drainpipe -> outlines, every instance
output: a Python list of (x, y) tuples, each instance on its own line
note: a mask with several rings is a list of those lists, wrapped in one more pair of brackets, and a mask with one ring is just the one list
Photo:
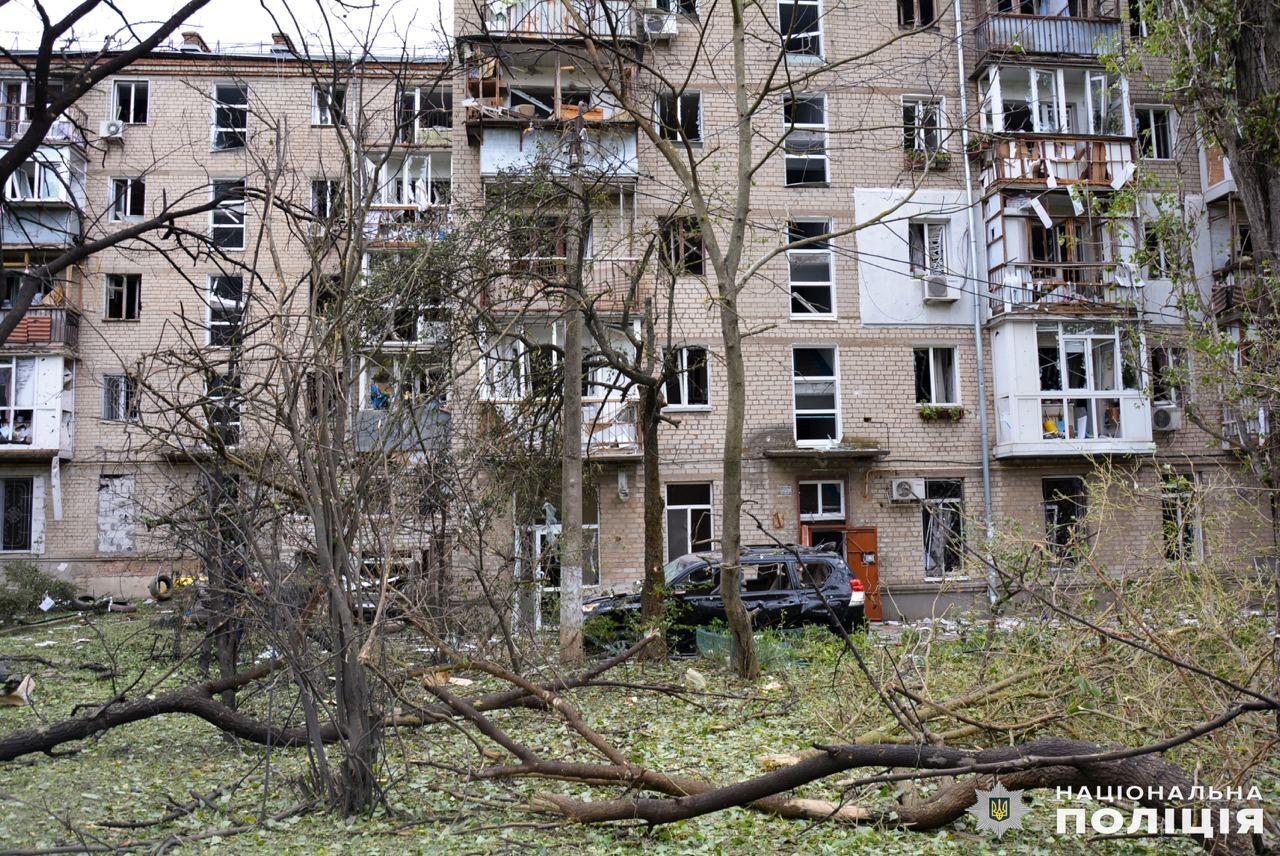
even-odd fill
[(983, 331), (982, 295), (977, 284), (986, 280), (980, 278), (979, 257), (980, 223), (974, 197), (971, 163), (968, 153), (969, 131), (968, 124), (967, 79), (963, 37), (963, 5), (967, 0), (956, 0), (953, 4), (954, 15), (960, 114), (962, 118), (961, 135), (963, 155), (965, 192), (969, 223), (969, 267), (973, 271), (974, 293), (973, 328), (976, 352), (982, 475), (984, 520), (986, 533), (986, 553), (989, 603), (994, 604), (997, 598), (998, 578), (990, 554), (990, 545), (994, 537), (994, 530), (990, 457), (988, 412)]

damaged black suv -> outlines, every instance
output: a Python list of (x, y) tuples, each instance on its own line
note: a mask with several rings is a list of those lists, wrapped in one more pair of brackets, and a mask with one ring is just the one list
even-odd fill
[[(808, 624), (835, 626), (834, 616), (848, 630), (865, 624), (863, 584), (834, 550), (794, 545), (779, 546), (743, 546), (741, 556), (743, 601), (756, 629), (797, 627)], [(692, 648), (694, 627), (727, 619), (719, 587), (720, 553), (703, 553), (681, 556), (664, 567), (670, 638), (678, 649)], [(583, 606), (588, 638), (598, 641), (628, 636), (639, 620), (640, 594), (632, 593), (600, 597), (585, 602)]]

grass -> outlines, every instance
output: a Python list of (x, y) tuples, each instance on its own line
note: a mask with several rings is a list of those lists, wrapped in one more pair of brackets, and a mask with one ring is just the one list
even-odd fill
[[(471, 853), (786, 853), (967, 854), (1080, 852), (1081, 840), (1053, 836), (1052, 794), (1038, 798), (1027, 831), (993, 839), (964, 818), (946, 830), (930, 834), (786, 821), (738, 809), (650, 830), (633, 825), (571, 826), (522, 808), (538, 792), (556, 792), (593, 800), (616, 796), (619, 790), (545, 781), (481, 782), (429, 765), (482, 766), (489, 763), (454, 729), (439, 727), (389, 732), (380, 770), (389, 808), (351, 821), (318, 811), (267, 823), (252, 831), (185, 844), (185, 852), (312, 854)], [(47, 848), (79, 842), (125, 843), (131, 839), (194, 835), (219, 827), (254, 824), (301, 801), (309, 763), (303, 750), (275, 750), (227, 740), (216, 729), (190, 716), (164, 716), (112, 730), (66, 757), (31, 756), (0, 766), (0, 848)], [(610, 675), (622, 681), (682, 684), (691, 665), (708, 678), (708, 694), (675, 699), (659, 693), (599, 688), (571, 694), (592, 725), (634, 759), (653, 768), (727, 782), (760, 774), (762, 754), (804, 750), (816, 741), (845, 740), (885, 724), (876, 702), (831, 638), (822, 631), (794, 640), (802, 660), (747, 687), (708, 660), (685, 660), (654, 666), (626, 665)], [(121, 688), (145, 670), (140, 688), (169, 669), (173, 630), (153, 627), (154, 612), (141, 612), (40, 627), (0, 638), (0, 656), (38, 655), (58, 664), (58, 669), (29, 663), (37, 682), (33, 708), (0, 708), (0, 733), (37, 726), (67, 716), (74, 704), (110, 698), (116, 687), (77, 665), (92, 661), (117, 668)], [(893, 643), (861, 639), (867, 658), (880, 669), (891, 655), (940, 698), (972, 684), (985, 649), (981, 636), (939, 642), (909, 632)], [(492, 714), (497, 723), (548, 757), (584, 756), (562, 725), (539, 712), (516, 710)], [(1054, 734), (1093, 729), (1106, 721), (1120, 737), (1128, 727), (1088, 711), (1106, 706), (1111, 718), (1124, 704), (1108, 703), (1112, 691), (1085, 674), (1070, 717), (1057, 724)], [(169, 823), (132, 831), (103, 829), (99, 822), (155, 819), (171, 807), (222, 787), (214, 803)], [(1184, 842), (1125, 840), (1093, 843), (1095, 853), (1193, 853)], [(1012, 635), (996, 641), (994, 663), (1012, 667), (1037, 659), (1036, 638)], [(257, 715), (291, 709), (289, 685), (281, 681), (242, 700)], [(1007, 718), (1018, 705), (1061, 703), (1031, 693), (989, 713)], [(404, 634), (395, 638), (396, 658), (409, 660), (418, 641)], [(802, 789), (805, 796), (839, 798), (830, 780)], [(884, 804), (894, 795), (887, 787), (858, 795), (858, 799)], [(175, 687), (197, 676), (190, 662), (164, 684)], [(466, 692), (485, 688), (481, 675), (466, 673), (478, 682)]]

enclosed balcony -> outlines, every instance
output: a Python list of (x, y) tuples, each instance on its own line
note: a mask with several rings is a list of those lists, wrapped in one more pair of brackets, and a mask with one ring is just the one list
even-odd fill
[[(570, 40), (590, 38), (635, 40), (639, 36), (635, 5), (627, 0), (516, 0), (516, 2), (496, 2), (480, 4), (481, 20), (478, 35), (514, 39), (545, 39)], [(476, 29), (474, 22), (460, 27), (463, 32)]]
[(41, 146), (30, 158), (18, 167), (8, 179), (4, 188), (4, 203), (0, 210), (0, 243), (7, 247), (62, 247), (76, 242), (82, 234), (80, 212), (85, 204), (85, 157), (78, 148), (63, 146)]
[(997, 424), (996, 458), (1077, 456), (1100, 454), (1148, 454), (1154, 452), (1150, 402), (1141, 386), (1141, 333), (1131, 325), (1101, 323), (1013, 321), (996, 326), (992, 334), (992, 355)]
[(988, 3), (980, 3), (976, 35), (979, 57), (991, 54), (1006, 55), (1038, 55), (1093, 56), (1114, 51), (1118, 45), (1121, 33), (1121, 20), (1114, 0), (994, 0)]
[(990, 308), (993, 315), (1018, 312), (1089, 315), (1121, 311), (1132, 312), (1140, 306), (1141, 293), (1136, 284), (1136, 269), (1120, 264), (1064, 262), (1050, 264), (1025, 262), (1002, 265), (996, 270), (991, 289)]
[(0, 460), (24, 459), (69, 458), (72, 454), (75, 398), (75, 366), (73, 361), (61, 355), (37, 356), (0, 354)]
[[(487, 128), (480, 146), (480, 171), (482, 176), (492, 176), (508, 172), (520, 172), (543, 168), (557, 174), (567, 174), (570, 162), (569, 127), (534, 128), (531, 134), (519, 128)], [(587, 127), (582, 148), (582, 168), (586, 173), (606, 176), (633, 177), (638, 175), (636, 132), (633, 127)]]

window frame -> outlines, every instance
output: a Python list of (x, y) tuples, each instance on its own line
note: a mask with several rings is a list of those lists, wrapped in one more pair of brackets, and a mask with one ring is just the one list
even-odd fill
[[(715, 486), (713, 481), (677, 481), (664, 483), (663, 490), (664, 516), (664, 533), (666, 545), (667, 561), (671, 562), (685, 555), (707, 552), (714, 548), (715, 540)], [(670, 501), (670, 490), (672, 486), (705, 486), (707, 490), (707, 502), (703, 504), (683, 504), (673, 505)], [(686, 533), (685, 550), (672, 556), (672, 536), (670, 522), (672, 512), (683, 513)], [(692, 515), (698, 512), (705, 512), (708, 528), (707, 546), (702, 551), (694, 548), (704, 542), (693, 540), (696, 529)]]
[[(341, 180), (324, 177), (317, 177), (311, 179), (311, 212), (317, 221), (330, 222), (341, 217), (344, 209), (344, 200), (342, 190), (342, 184)], [(323, 188), (323, 194), (317, 192), (319, 188)]]
[[(798, 57), (812, 57), (819, 60), (825, 57), (825, 44), (824, 19), (822, 0), (778, 0), (777, 6), (778, 16), (777, 28), (781, 39), (783, 51), (787, 58)], [(791, 32), (783, 28), (782, 8), (786, 4), (794, 7), (813, 6), (816, 10), (816, 30), (800, 31)], [(790, 46), (791, 41), (809, 40), (810, 44), (807, 49), (793, 50)], [(793, 10), (792, 21), (796, 17)]]
[[(111, 114), (116, 121), (120, 121), (128, 125), (137, 125), (144, 126), (149, 124), (150, 110), (150, 80), (143, 78), (114, 78), (112, 85), (112, 97)], [(137, 103), (136, 90), (140, 85), (146, 92), (146, 116), (139, 121), (136, 117), (137, 111), (136, 107)], [(121, 87), (129, 87), (132, 91), (130, 97), (130, 109), (131, 117), (127, 118), (121, 114), (122, 104), (120, 100), (120, 93)]]
[[(837, 522), (842, 524), (847, 518), (847, 504), (845, 486), (845, 481), (836, 479), (798, 479), (797, 484), (797, 496), (798, 518), (803, 524), (814, 523), (820, 523), (829, 524)], [(832, 511), (826, 511), (822, 488), (828, 485), (834, 485), (838, 488), (839, 496), (839, 509)], [(818, 511), (807, 513), (803, 511), (804, 503), (803, 493), (806, 486), (816, 486)]]
[[(828, 94), (821, 92), (803, 92), (783, 95), (783, 126), (784, 136), (780, 147), (784, 160), (784, 187), (804, 187), (829, 185), (831, 180), (831, 166), (829, 148), (829, 103)], [(801, 101), (811, 101), (816, 99), (821, 101), (822, 123), (799, 123), (786, 119), (789, 106)], [(811, 180), (792, 182), (787, 178), (787, 167), (790, 160), (803, 161), (821, 161), (823, 165), (823, 178), (819, 180)], [(821, 138), (821, 152), (817, 154), (809, 153), (794, 153), (788, 150), (788, 140), (793, 133), (810, 134)]]
[[(711, 377), (710, 349), (700, 345), (684, 345), (671, 349), (670, 356), (674, 361), (673, 373), (667, 379), (664, 389), (668, 401), (663, 408), (664, 412), (704, 412), (712, 409)], [(706, 400), (702, 403), (690, 403), (690, 351), (700, 351), (703, 356), (702, 367)], [(670, 395), (673, 383), (680, 396), (680, 402), (671, 404)]]
[[(946, 112), (944, 96), (922, 95), (902, 95), (901, 100), (903, 115), (903, 151), (921, 151), (931, 154), (948, 151), (946, 135)], [(921, 111), (926, 105), (933, 106), (936, 124), (932, 126), (921, 123)], [(927, 139), (930, 129), (935, 133), (937, 143), (931, 147)], [(913, 118), (909, 124), (905, 112), (910, 108), (913, 112)], [(907, 129), (911, 128), (911, 146), (907, 145)]]
[[(109, 179), (108, 218), (110, 222), (136, 222), (146, 219), (146, 176), (129, 177), (125, 176), (113, 176)], [(135, 202), (140, 210), (134, 211)], [(119, 189), (123, 186), (123, 192)]]
[[(913, 367), (915, 374), (916, 398), (916, 407), (919, 409), (927, 407), (958, 407), (962, 405), (962, 397), (960, 383), (958, 359), (958, 348), (953, 345), (915, 345), (913, 349)], [(949, 351), (951, 355), (951, 384), (954, 394), (954, 401), (939, 401), (935, 352)], [(923, 351), (926, 355), (925, 363), (929, 374), (929, 399), (923, 401), (919, 399), (920, 385), (919, 369), (921, 364), (918, 356)]]
[[(964, 478), (941, 478), (925, 480), (925, 498), (921, 501), (922, 529), (922, 542), (924, 562), (924, 581), (929, 582), (941, 582), (956, 578), (963, 573), (965, 528), (964, 523)], [(944, 556), (941, 574), (930, 572), (930, 534), (937, 510), (944, 507), (954, 510), (955, 531), (960, 546), (954, 547), (949, 543), (943, 545)], [(947, 490), (944, 486), (959, 487), (959, 496), (929, 497), (931, 489), (941, 492)], [(948, 571), (949, 560), (954, 549), (956, 564), (954, 570)], [(952, 534), (952, 529), (946, 529), (947, 535)]]
[[(1055, 563), (1055, 568), (1067, 563), (1073, 563), (1080, 549), (1088, 545), (1087, 521), (1089, 506), (1089, 494), (1087, 481), (1083, 476), (1046, 476), (1041, 478), (1042, 492), (1042, 510), (1046, 548)], [(1050, 520), (1050, 506), (1061, 501), (1069, 502), (1074, 506), (1075, 514), (1069, 524)], [(1059, 490), (1049, 496), (1050, 483), (1074, 482), (1079, 489), (1078, 493), (1067, 494)], [(1065, 540), (1057, 536), (1059, 532), (1066, 532)]]
[[(243, 193), (236, 198), (224, 200), (209, 212), (209, 240), (219, 250), (225, 252), (245, 251), (247, 244), (247, 200)], [(210, 200), (217, 200), (219, 185), (237, 184), (242, 190), (247, 190), (247, 180), (243, 177), (236, 178), (215, 178), (210, 181)], [(238, 246), (219, 243), (216, 235), (218, 229), (238, 231), (240, 235), (240, 242)], [(225, 222), (218, 222), (220, 216), (233, 218)], [(233, 220), (237, 209), (240, 217), (238, 224)]]
[[(8, 378), (7, 384), (0, 383), (0, 391), (4, 392), (0, 405), (0, 446), (32, 446), (35, 439), (35, 429), (37, 357), (0, 354), (0, 368), (7, 372)], [(19, 388), (19, 364), (29, 366), (28, 383), (23, 389)], [(24, 424), (28, 433), (26, 440), (17, 438), (19, 424)], [(23, 418), (20, 423), (20, 413)]]
[[(706, 264), (705, 243), (702, 238), (701, 228), (695, 215), (674, 215), (662, 219), (660, 226), (665, 261), (670, 271), (677, 276), (705, 276)], [(691, 223), (694, 231), (688, 231)]]
[[(799, 248), (787, 249), (786, 254), (788, 268), (789, 302), (789, 312), (792, 320), (838, 320), (838, 310), (836, 288), (836, 254), (832, 238), (827, 238)], [(797, 282), (792, 277), (792, 258), (826, 256), (828, 276), (826, 282)], [(826, 312), (812, 311), (797, 311), (796, 304), (797, 299), (796, 288), (820, 288), (827, 287), (830, 310)], [(788, 246), (809, 238), (794, 238), (792, 225), (809, 224), (822, 224), (822, 234), (830, 235), (833, 230), (833, 222), (831, 217), (807, 217), (799, 216), (789, 219), (787, 224)], [(798, 298), (812, 305), (805, 297)]]
[[(1134, 105), (1134, 136), (1137, 141), (1138, 157), (1143, 160), (1172, 161), (1177, 159), (1177, 112), (1171, 105), (1151, 104)], [(1167, 132), (1167, 154), (1160, 154), (1158, 138), (1154, 132), (1155, 126), (1155, 115), (1158, 110), (1166, 115), (1165, 127)], [(1153, 132), (1145, 139), (1139, 124), (1139, 117), (1145, 113)], [(1148, 139), (1151, 145), (1145, 145)]]
[(333, 127), (346, 124), (346, 100), (349, 89), (346, 83), (312, 83), (312, 126), (317, 127)]
[[(249, 83), (236, 81), (219, 81), (212, 84), (211, 133), (210, 145), (211, 151), (234, 151), (246, 148), (248, 143), (251, 91)], [(219, 124), (219, 109), (242, 110), (244, 114), (243, 126), (229, 124), (225, 127)], [(238, 88), (244, 92), (244, 103), (240, 104), (221, 100), (219, 90), (225, 88)], [(219, 144), (219, 134), (227, 134), (231, 144)]]
[(122, 374), (102, 374), (102, 404), (100, 420), (106, 422), (135, 423), (139, 421), (138, 391), (137, 378), (127, 373)]
[[(243, 330), (246, 301), (245, 296), (245, 277), (239, 274), (208, 274), (206, 285), (206, 346), (216, 349), (229, 349), (239, 344), (239, 338)], [(216, 287), (219, 280), (240, 280), (240, 299), (231, 301), (218, 296)], [(215, 329), (227, 330), (219, 337), (215, 337)], [(221, 318), (215, 318), (215, 312), (227, 313)], [(224, 337), (220, 342), (214, 339)]]
[(1196, 563), (1204, 560), (1204, 537), (1202, 507), (1198, 494), (1201, 480), (1197, 478), (1195, 471), (1185, 472), (1170, 471), (1161, 473), (1161, 516), (1162, 554), (1167, 562)]
[(37, 476), (6, 476), (0, 479), (0, 521), (4, 521), (0, 529), (7, 530), (9, 522), (9, 498), (10, 484), (14, 482), (23, 482), (27, 484), (26, 523), (26, 541), (24, 547), (12, 547), (8, 545), (8, 531), (0, 531), (0, 554), (28, 554), (41, 552), (43, 531), (37, 539), (37, 520), (42, 525), (38, 528), (43, 529), (43, 506), (36, 501), (43, 502), (43, 479)]
[[(226, 447), (237, 447), (242, 440), (243, 422), (243, 392), (239, 377), (232, 369), (222, 373), (211, 369), (206, 375), (205, 398), (208, 414), (206, 421), (207, 430), (218, 435)], [(235, 417), (224, 422), (215, 422), (211, 417), (219, 409)], [(235, 434), (229, 442), (223, 432), (232, 427)], [(229, 383), (224, 388), (221, 383)]]
[[(937, 29), (939, 25), (940, 14), (934, 0), (898, 0), (897, 5), (898, 23), (899, 29), (918, 30)], [(932, 16), (925, 22), (922, 10), (926, 2), (932, 9)], [(906, 20), (904, 14), (904, 6), (909, 6), (913, 17), (910, 21)]]
[[(454, 120), (451, 88), (444, 86), (427, 86), (405, 86), (399, 89), (397, 100), (397, 141), (403, 144), (418, 144), (417, 135), (419, 131), (452, 128)], [(443, 125), (427, 125), (421, 121), (426, 114), (439, 112), (447, 115), (447, 122)], [(423, 108), (424, 94), (441, 93), (441, 107)], [(405, 110), (408, 100), (412, 101), (412, 110)]]
[[(948, 260), (950, 248), (948, 244), (950, 221), (921, 217), (908, 220), (908, 265), (911, 276), (919, 278), (938, 275), (949, 276)], [(941, 251), (941, 269), (933, 269), (930, 248), (934, 232), (938, 233), (938, 246)], [(915, 245), (913, 239), (916, 231), (920, 229), (922, 250), (924, 267), (917, 266), (914, 251)]]
[[(105, 273), (103, 281), (104, 297), (102, 320), (116, 322), (135, 322), (140, 320), (141, 306), (142, 273)], [(117, 317), (111, 314), (113, 292), (121, 292), (121, 315)], [(131, 280), (133, 284), (133, 301), (129, 300)], [(116, 278), (121, 280), (117, 283), (112, 280)]]
[[(678, 92), (670, 91), (659, 93), (655, 106), (656, 122), (659, 137), (672, 142), (686, 143), (690, 145), (701, 145), (705, 139), (704, 118), (704, 94), (702, 90), (694, 89), (685, 89)], [(688, 137), (685, 133), (685, 102), (686, 98), (696, 98), (696, 123), (697, 137)], [(675, 125), (667, 124), (665, 113), (668, 102), (673, 108)]]
[[(1149, 349), (1149, 370), (1152, 404), (1159, 405), (1183, 406), (1187, 395), (1183, 384), (1190, 379), (1190, 350), (1184, 345), (1152, 345)], [(1171, 381), (1163, 378), (1164, 371), (1178, 372), (1181, 376)], [(1157, 366), (1156, 354), (1163, 354), (1164, 366)], [(1162, 391), (1166, 391), (1170, 394), (1163, 398), (1157, 394)]]
[[(795, 344), (791, 346), (792, 378), (792, 413), (793, 437), (797, 447), (805, 447), (818, 448), (839, 443), (843, 435), (841, 405), (839, 346), (832, 344)], [(812, 375), (798, 376), (795, 367), (795, 359), (797, 352), (803, 350), (822, 350), (831, 352), (833, 375)], [(797, 383), (830, 384), (832, 388), (833, 400), (833, 407), (817, 409), (808, 408), (803, 410), (797, 407)], [(801, 417), (818, 418), (834, 417), (834, 438), (822, 439), (800, 439), (799, 425)]]

